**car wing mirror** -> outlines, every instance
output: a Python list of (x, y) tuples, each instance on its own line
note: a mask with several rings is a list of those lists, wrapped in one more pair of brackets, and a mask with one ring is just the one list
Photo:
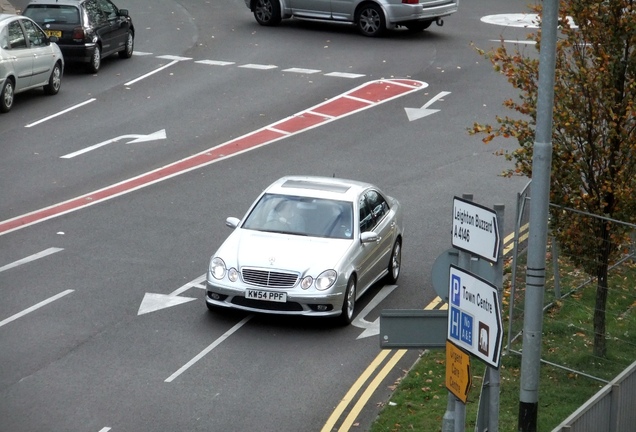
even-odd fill
[(238, 225), (240, 221), (241, 220), (235, 217), (228, 217), (225, 222), (226, 226), (230, 227), (231, 228), (236, 228)]
[(60, 39), (56, 36), (51, 36), (47, 38), (49, 42), (57, 43), (59, 40)]
[(369, 243), (378, 241), (380, 239), (376, 232), (370, 231), (366, 231), (368, 232), (363, 232), (360, 237), (361, 242), (364, 243)]
[(127, 9), (119, 9), (118, 15), (128, 17), (129, 15), (129, 10)]

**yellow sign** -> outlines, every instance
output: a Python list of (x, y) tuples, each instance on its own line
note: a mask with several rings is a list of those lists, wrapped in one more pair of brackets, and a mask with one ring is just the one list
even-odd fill
[(465, 404), (472, 383), (470, 369), (470, 356), (452, 343), (447, 340), (446, 345), (446, 388)]

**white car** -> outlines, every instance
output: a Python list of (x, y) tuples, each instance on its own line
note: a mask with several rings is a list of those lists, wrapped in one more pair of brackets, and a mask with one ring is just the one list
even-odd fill
[(315, 21), (325, 21), (354, 24), (363, 35), (373, 37), (379, 36), (387, 29), (395, 29), (401, 25), (414, 32), (420, 32), (426, 29), (434, 22), (441, 26), (443, 22), (441, 18), (457, 12), (459, 0), (245, 0), (246, 6), (252, 11), (257, 22), (264, 26), (274, 26), (279, 24), (282, 19), (291, 17)]
[(386, 277), (389, 283), (395, 283), (400, 273), (403, 236), (402, 213), (400, 203), (373, 185), (356, 181), (325, 177), (287, 176), (278, 180), (268, 187), (256, 200), (242, 220), (234, 217), (227, 218), (226, 225), (235, 229), (211, 258), (207, 274), (206, 304), (210, 310), (223, 307), (274, 314), (334, 317), (344, 326), (352, 321), (356, 302), (373, 284)]
[(45, 93), (51, 95), (57, 94), (60, 88), (64, 67), (63, 55), (55, 42), (58, 38), (49, 38), (39, 26), (31, 19), (23, 16), (8, 14), (0, 14), (0, 112), (6, 113), (12, 108), (15, 94), (36, 88), (43, 87)]

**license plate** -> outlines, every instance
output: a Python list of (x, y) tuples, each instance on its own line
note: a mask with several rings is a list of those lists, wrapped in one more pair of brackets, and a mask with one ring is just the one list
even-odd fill
[(62, 34), (62, 32), (61, 31), (49, 30), (45, 30), (45, 34), (46, 33), (48, 37), (54, 36), (60, 38), (61, 38)]
[(245, 292), (245, 298), (252, 299), (268, 301), (277, 302), (286, 302), (286, 293), (282, 292), (266, 291), (247, 289)]

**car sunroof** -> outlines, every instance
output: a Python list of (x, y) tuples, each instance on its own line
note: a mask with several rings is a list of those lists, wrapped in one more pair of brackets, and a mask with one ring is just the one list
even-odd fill
[(344, 193), (348, 191), (350, 187), (346, 185), (332, 184), (327, 184), (318, 182), (314, 182), (301, 180), (287, 180), (281, 187), (294, 188), (300, 188), (307, 189), (320, 190), (339, 193)]

